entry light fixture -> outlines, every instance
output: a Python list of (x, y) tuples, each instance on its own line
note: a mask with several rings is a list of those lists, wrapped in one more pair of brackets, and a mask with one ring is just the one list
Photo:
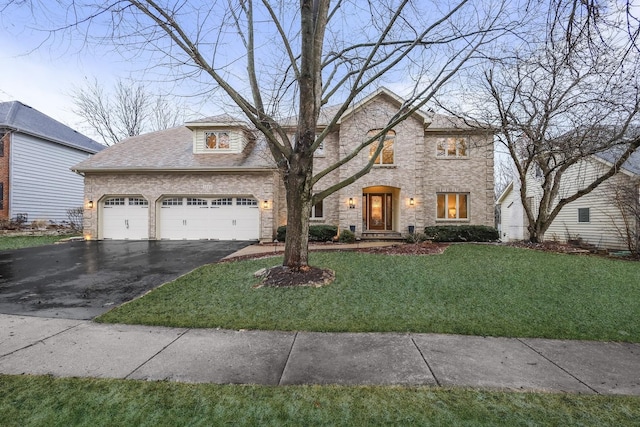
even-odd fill
[(268, 200), (264, 200), (263, 203), (263, 209), (268, 209), (269, 203), (268, 205)]
[(349, 198), (349, 203), (348, 201), (349, 207), (350, 209), (354, 209), (355, 207), (355, 203), (353, 198)]
[(87, 205), (89, 209), (93, 209), (94, 205), (94, 204), (93, 200), (89, 200)]
[(412, 196), (409, 200), (409, 204), (410, 206), (414, 206), (415, 204), (414, 198)]

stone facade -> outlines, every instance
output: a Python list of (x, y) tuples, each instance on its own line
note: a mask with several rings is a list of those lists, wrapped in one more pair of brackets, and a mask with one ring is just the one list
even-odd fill
[[(280, 198), (277, 174), (273, 172), (247, 174), (229, 173), (155, 173), (85, 174), (85, 196), (84, 233), (86, 239), (102, 239), (103, 235), (100, 227), (101, 203), (104, 199), (114, 196), (141, 196), (149, 202), (149, 239), (155, 240), (157, 235), (157, 225), (159, 206), (163, 198), (180, 196), (217, 197), (237, 196), (254, 198), (259, 201), (260, 217), (260, 234), (262, 239), (267, 240), (273, 236), (279, 220), (277, 214)], [(266, 208), (263, 201), (267, 201)]]
[[(322, 218), (312, 218), (311, 224), (331, 224), (343, 229), (354, 228), (357, 236), (379, 233), (403, 236), (411, 231), (422, 232), (425, 226), (440, 224), (460, 224), (493, 225), (493, 139), (491, 134), (438, 119), (424, 113), (417, 113), (393, 127), (393, 160), (382, 162), (358, 180), (327, 197), (323, 202)], [(170, 171), (167, 166), (142, 172), (128, 173), (113, 168), (118, 161), (135, 166), (130, 159), (138, 151), (151, 153), (172, 150), (180, 156), (187, 156), (187, 151), (177, 150), (188, 131), (166, 131), (167, 138), (175, 138), (163, 147), (162, 132), (119, 144), (94, 157), (88, 166), (76, 168), (85, 174), (86, 202), (93, 201), (93, 207), (85, 212), (86, 237), (103, 238), (100, 229), (100, 201), (111, 196), (143, 196), (149, 203), (149, 239), (157, 238), (158, 206), (163, 198), (173, 196), (196, 197), (247, 196), (258, 200), (260, 209), (260, 241), (273, 241), (278, 226), (286, 224), (286, 204), (284, 187), (278, 171), (270, 164), (260, 165), (260, 155), (249, 153), (246, 158), (253, 158), (252, 169), (242, 169), (242, 159), (225, 171), (201, 168), (205, 154), (193, 154), (192, 158), (183, 157), (193, 170)], [(336, 162), (366, 140), (372, 131), (385, 127), (402, 102), (392, 93), (382, 89), (343, 115), (336, 130), (325, 138), (322, 150), (316, 153), (313, 173), (318, 173)], [(315, 186), (315, 191), (322, 191), (348, 178), (365, 167), (370, 157), (370, 147), (365, 147), (353, 160), (323, 177)], [(439, 193), (464, 194), (468, 203), (464, 217), (452, 219), (437, 218), (437, 198)], [(452, 136), (463, 137), (468, 144), (464, 156), (444, 157), (438, 155), (437, 144)], [(377, 216), (379, 202), (384, 203), (384, 220), (379, 225)], [(135, 141), (140, 141), (140, 149), (135, 148)], [(222, 161), (215, 160), (218, 170)], [(171, 164), (174, 169), (181, 165)]]

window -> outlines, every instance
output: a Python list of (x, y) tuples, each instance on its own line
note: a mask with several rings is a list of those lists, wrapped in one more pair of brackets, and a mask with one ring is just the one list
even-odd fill
[(205, 132), (205, 146), (207, 149), (218, 150), (230, 149), (230, 141), (228, 132)]
[(258, 204), (257, 200), (256, 199), (246, 198), (237, 198), (236, 201), (236, 205), (239, 206), (257, 206)]
[(578, 208), (578, 222), (582, 223), (586, 223), (590, 222), (590, 208)]
[(439, 193), (437, 196), (437, 219), (447, 219), (451, 220), (460, 219), (468, 219), (468, 194), (462, 193)]
[(169, 199), (164, 199), (162, 202), (162, 206), (182, 206), (183, 204), (183, 199), (181, 198), (167, 198)]
[(198, 198), (187, 198), (187, 206), (207, 206), (207, 200)]
[(321, 201), (312, 206), (310, 218), (315, 219), (319, 219), (324, 217), (323, 212), (323, 201)]
[[(389, 130), (384, 137), (383, 146), (382, 150), (375, 160), (374, 165), (394, 165), (394, 143), (396, 134), (394, 130)], [(373, 156), (379, 146), (379, 137), (378, 140), (373, 142), (370, 147), (369, 159)], [(380, 132), (380, 128), (376, 130), (372, 130), (367, 133), (367, 137), (370, 139)]]
[(463, 137), (449, 137), (447, 138), (443, 138), (438, 140), (437, 145), (437, 157), (468, 157), (468, 143), (467, 138)]
[(232, 204), (232, 198), (224, 198), (220, 199), (215, 199), (211, 201), (211, 205), (214, 206), (231, 206)]
[(129, 198), (128, 204), (130, 205), (139, 206), (148, 206), (148, 202), (146, 199), (142, 198)]
[(0, 182), (0, 210), (3, 210), (4, 208), (4, 183), (2, 182)]
[(125, 204), (125, 198), (121, 198), (119, 197), (117, 198), (109, 198), (105, 200), (104, 205), (107, 206), (124, 206)]

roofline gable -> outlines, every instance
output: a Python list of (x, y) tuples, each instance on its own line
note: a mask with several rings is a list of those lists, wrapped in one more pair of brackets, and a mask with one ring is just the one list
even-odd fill
[[(390, 90), (383, 86), (366, 97), (346, 110), (336, 123), (341, 125), (342, 121), (354, 114), (376, 98), (382, 96), (386, 96), (401, 105), (407, 101)], [(417, 115), (422, 121), (426, 128), (431, 122), (431, 116), (428, 114), (418, 109), (411, 115)]]

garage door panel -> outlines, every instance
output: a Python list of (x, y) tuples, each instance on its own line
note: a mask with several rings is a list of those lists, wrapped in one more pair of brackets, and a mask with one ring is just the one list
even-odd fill
[(259, 210), (255, 199), (224, 197), (226, 198), (170, 198), (172, 204), (171, 209), (161, 209), (160, 237), (170, 239), (188, 239), (192, 240), (201, 239), (232, 240), (259, 240)]
[(136, 197), (118, 196), (120, 197), (109, 197), (102, 202), (102, 213), (101, 217), (102, 229), (102, 238), (106, 239), (125, 240), (130, 239), (135, 240), (148, 239), (148, 220), (149, 214), (148, 203), (144, 198)]

